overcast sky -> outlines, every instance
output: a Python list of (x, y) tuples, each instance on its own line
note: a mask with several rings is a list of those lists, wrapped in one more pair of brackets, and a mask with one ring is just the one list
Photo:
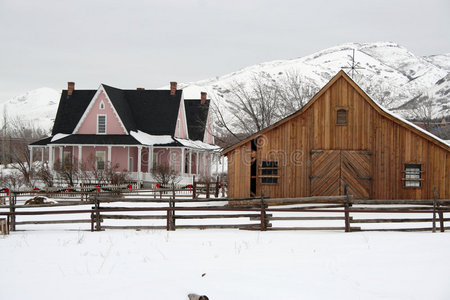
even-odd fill
[(392, 41), (404, 46), (417, 55), (450, 53), (450, 0), (417, 0), (325, 1), (319, 0), (309, 1), (261, 0), (257, 1), (207, 0), (168, 0), (162, 1), (100, 0), (0, 0), (0, 101), (39, 87), (49, 87), (60, 90), (66, 88), (68, 81), (75, 81), (78, 89), (93, 89), (104, 83), (121, 88), (134, 88), (138, 87), (155, 88), (165, 85), (170, 81), (190, 82), (226, 74), (257, 63), (274, 60), (301, 57), (322, 49), (347, 42), (361, 42)]

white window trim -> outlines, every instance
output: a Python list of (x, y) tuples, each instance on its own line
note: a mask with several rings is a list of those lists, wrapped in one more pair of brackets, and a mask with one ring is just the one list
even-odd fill
[[(97, 114), (97, 134), (107, 134), (107, 115), (105, 114)], [(105, 118), (105, 132), (100, 133), (99, 130), (99, 118), (100, 116), (104, 116)]]

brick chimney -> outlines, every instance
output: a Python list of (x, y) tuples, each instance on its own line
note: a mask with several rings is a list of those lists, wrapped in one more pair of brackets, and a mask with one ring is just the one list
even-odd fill
[(206, 103), (207, 93), (205, 92), (201, 92), (201, 104), (205, 104)]
[(68, 82), (68, 90), (67, 95), (70, 96), (73, 94), (75, 83), (73, 82)]
[(139, 87), (138, 86), (137, 90), (145, 90), (145, 88)]
[(170, 82), (170, 95), (173, 96), (176, 94), (177, 86), (177, 82)]

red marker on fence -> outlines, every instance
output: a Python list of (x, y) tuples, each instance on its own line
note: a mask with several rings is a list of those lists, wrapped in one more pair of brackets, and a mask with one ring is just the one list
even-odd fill
[(71, 186), (68, 186), (67, 191), (67, 192), (71, 192)]
[(37, 192), (40, 190), (36, 187), (34, 187), (34, 191)]
[(9, 188), (5, 188), (5, 191), (8, 197), (10, 195), (9, 192)]
[(96, 187), (96, 190), (99, 194), (100, 190), (100, 186), (98, 185), (94, 186)]
[(156, 188), (160, 188), (162, 186), (159, 184), (160, 183), (156, 184)]
[(131, 193), (132, 190), (132, 185), (130, 184), (128, 184), (128, 187)]

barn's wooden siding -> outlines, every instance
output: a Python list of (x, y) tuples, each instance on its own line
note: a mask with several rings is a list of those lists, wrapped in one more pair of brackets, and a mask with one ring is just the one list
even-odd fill
[[(261, 161), (274, 159), (279, 162), (278, 183), (263, 184), (257, 179), (257, 196), (263, 191), (265, 195), (273, 197), (296, 197), (311, 196), (311, 166), (310, 156), (312, 150), (363, 150), (371, 153), (371, 179), (370, 199), (417, 199), (433, 197), (433, 184), (437, 187), (440, 198), (450, 198), (450, 148), (425, 136), (421, 132), (383, 112), (341, 71), (307, 106), (298, 113), (264, 130), (230, 152), (226, 152), (229, 158), (228, 172), (230, 197), (243, 197), (250, 196), (250, 167), (241, 161), (250, 158), (251, 139), (257, 137), (257, 161), (259, 167)], [(423, 177), (422, 187), (417, 188), (404, 187), (403, 178), (404, 163), (422, 163)], [(336, 125), (337, 112), (339, 108), (347, 110), (347, 125)]]

